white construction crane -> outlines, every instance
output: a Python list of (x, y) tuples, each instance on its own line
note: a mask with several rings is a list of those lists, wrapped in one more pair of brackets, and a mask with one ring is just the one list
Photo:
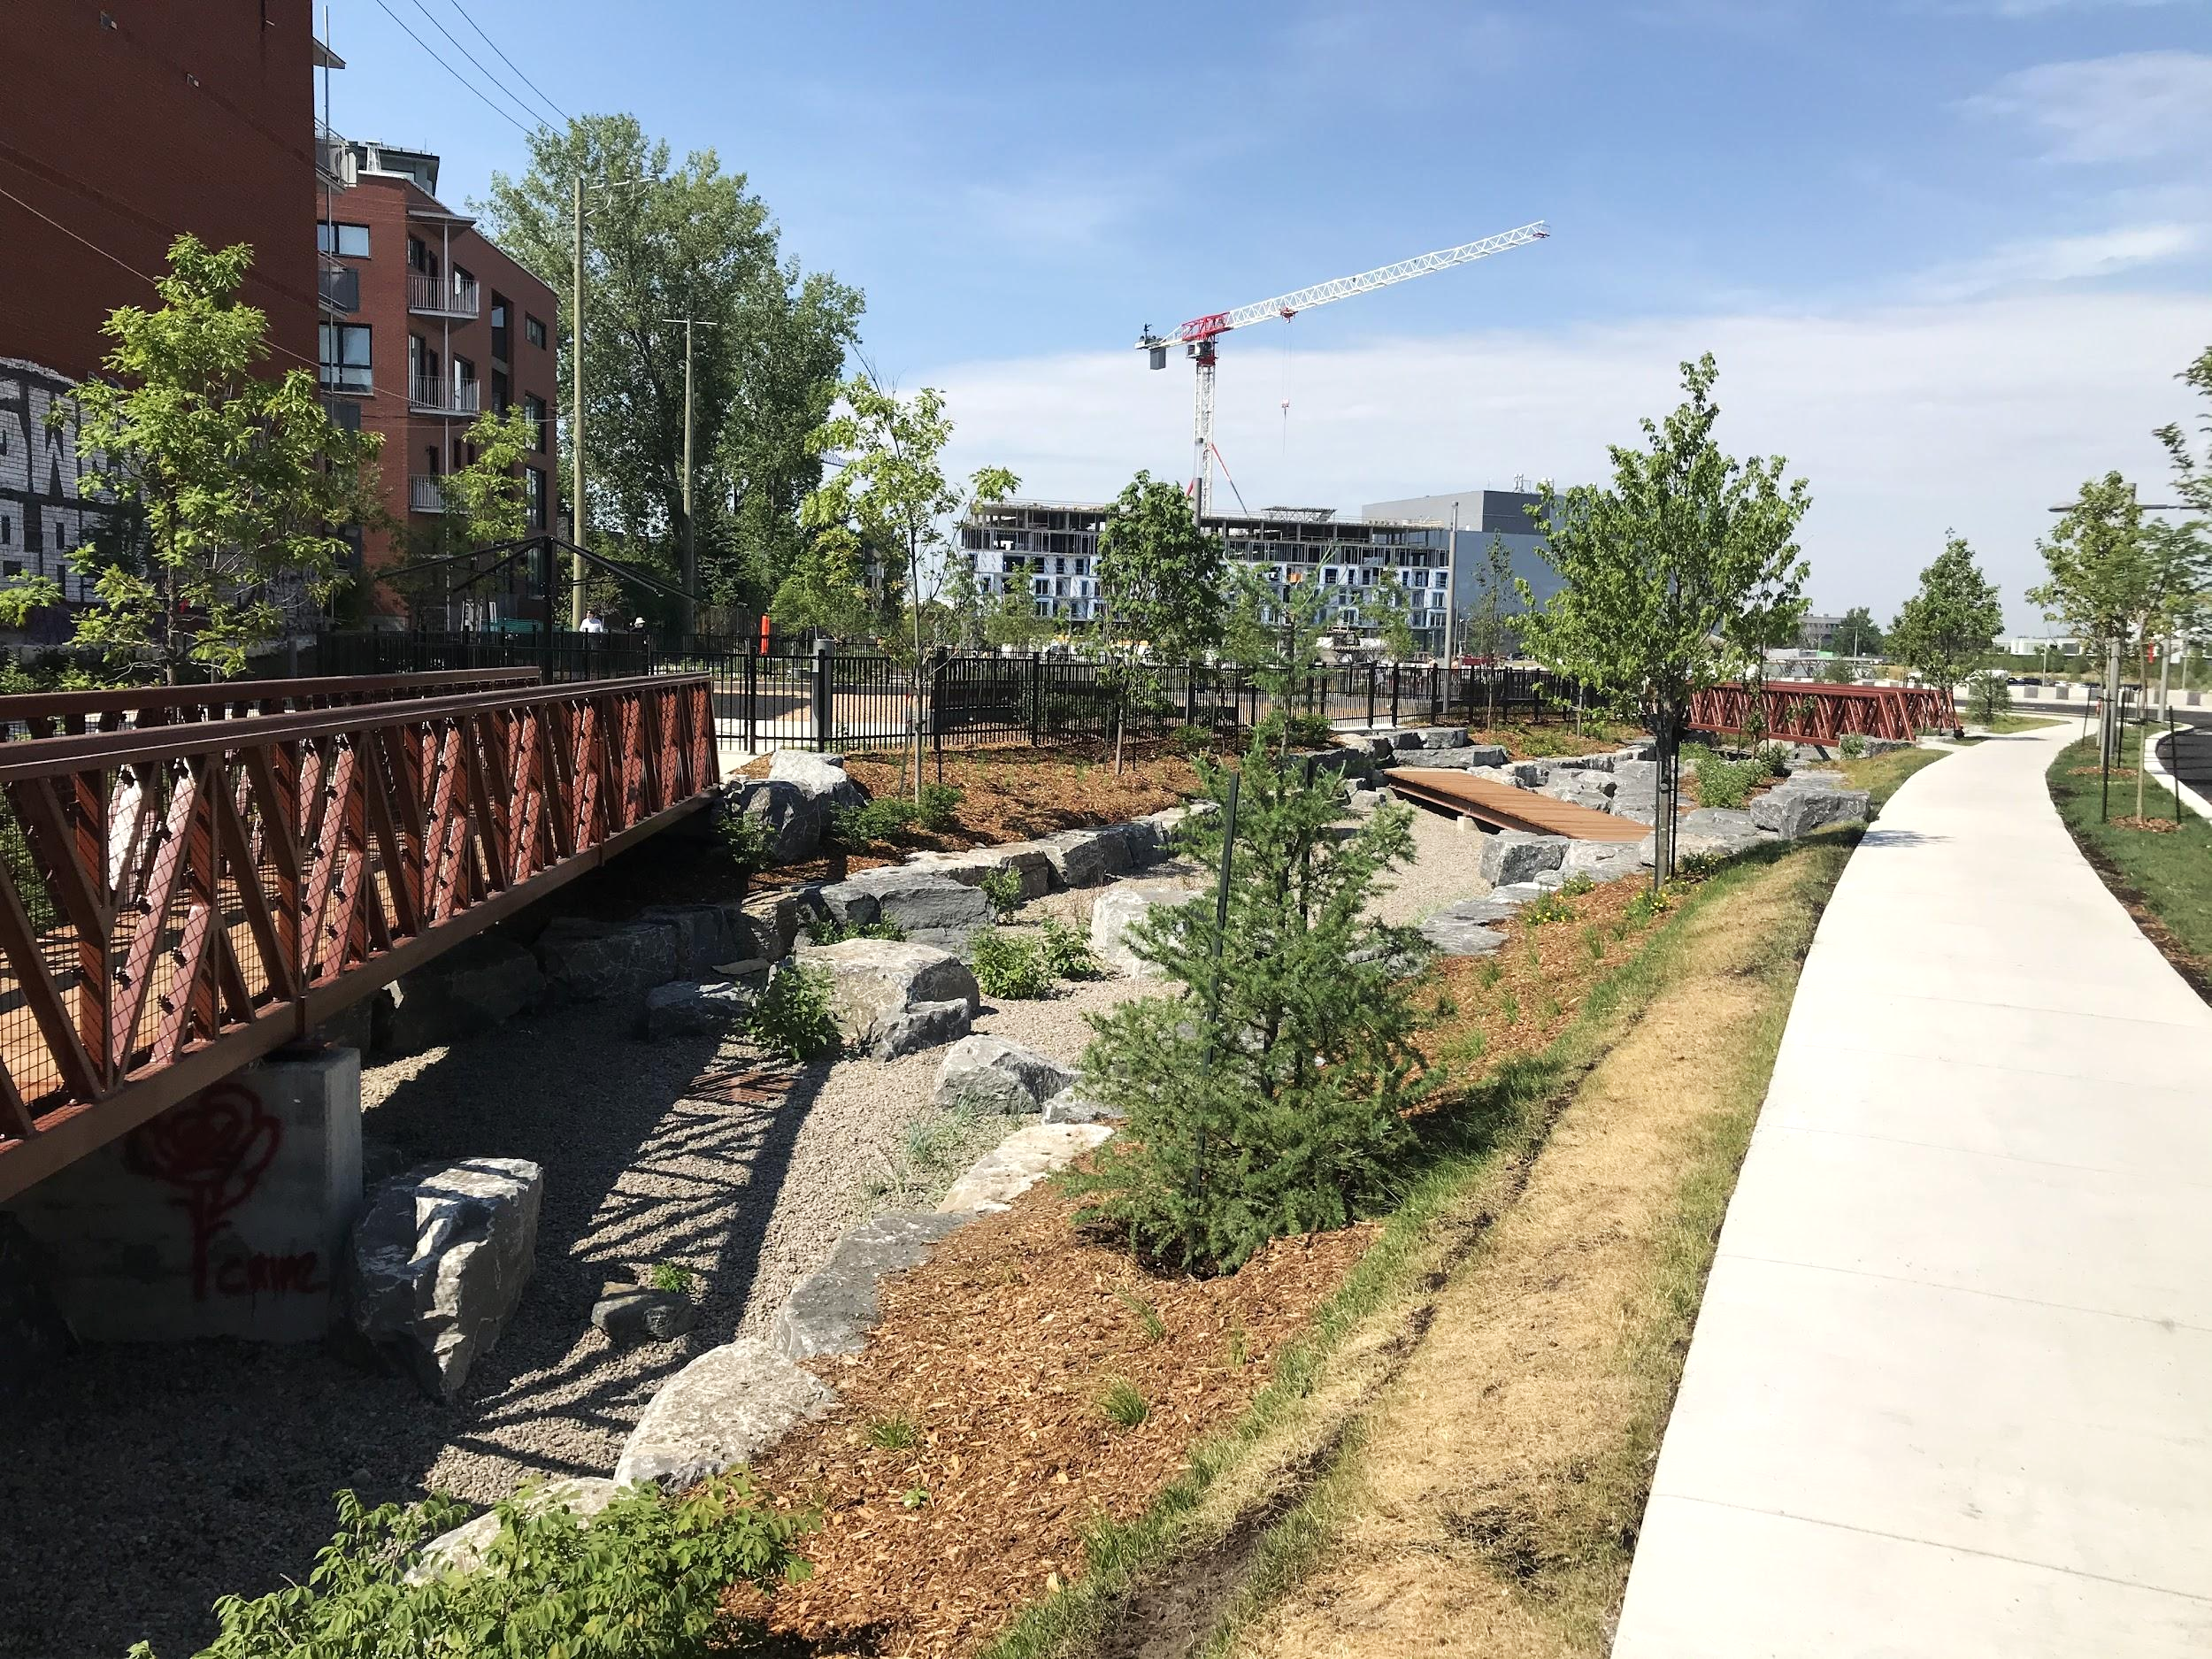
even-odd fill
[(1193, 319), (1166, 335), (1154, 334), (1148, 324), (1135, 345), (1148, 353), (1151, 370), (1164, 368), (1169, 346), (1184, 344), (1196, 371), (1192, 492), (1196, 512), (1208, 511), (1215, 454), (1212, 434), (1218, 337), (1234, 328), (1277, 318), (1286, 320), (1301, 311), (1491, 256), (1548, 238), (1548, 223), (1539, 221), (1454, 248), (1425, 254), (1356, 275), (1337, 279), (1261, 302)]

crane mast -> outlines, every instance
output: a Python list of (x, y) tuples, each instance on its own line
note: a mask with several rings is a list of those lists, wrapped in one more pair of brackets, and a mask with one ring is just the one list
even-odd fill
[(1166, 334), (1155, 334), (1148, 324), (1135, 344), (1148, 353), (1150, 368), (1164, 369), (1169, 347), (1182, 344), (1196, 372), (1191, 491), (1196, 513), (1209, 511), (1214, 451), (1212, 435), (1219, 336), (1235, 328), (1277, 318), (1286, 320), (1299, 312), (1467, 263), (1548, 238), (1548, 223), (1538, 221), (1452, 248), (1432, 251), (1355, 275), (1333, 280), (1228, 311), (1208, 313), (1188, 320)]

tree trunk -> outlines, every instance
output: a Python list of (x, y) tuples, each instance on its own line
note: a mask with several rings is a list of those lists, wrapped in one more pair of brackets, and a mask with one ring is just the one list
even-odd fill
[(2142, 731), (2136, 772), (2137, 782), (2135, 815), (2139, 825), (2145, 815), (2145, 790), (2149, 762), (2153, 756), (2151, 732), (2147, 716), (2147, 695), (2150, 680), (2150, 644), (2147, 626), (2144, 632), (2142, 657), (2144, 702), (2142, 705)]

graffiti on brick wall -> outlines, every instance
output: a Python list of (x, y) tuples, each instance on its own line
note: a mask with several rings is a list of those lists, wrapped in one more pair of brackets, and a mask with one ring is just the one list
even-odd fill
[(211, 1291), (227, 1297), (319, 1292), (327, 1288), (316, 1252), (281, 1256), (233, 1252), (211, 1268), (214, 1242), (229, 1228), (228, 1217), (254, 1194), (282, 1145), (283, 1126), (250, 1088), (226, 1081), (165, 1112), (131, 1134), (125, 1153), (129, 1168), (172, 1188), (189, 1223), (194, 1301), (206, 1302)]
[[(77, 602), (89, 597), (78, 562), (80, 550), (107, 525), (113, 511), (81, 495), (84, 466), (79, 446), (79, 418), (71, 382), (57, 373), (20, 359), (0, 358), (0, 576), (47, 575), (61, 580), (65, 597)], [(65, 632), (58, 616), (52, 620)]]

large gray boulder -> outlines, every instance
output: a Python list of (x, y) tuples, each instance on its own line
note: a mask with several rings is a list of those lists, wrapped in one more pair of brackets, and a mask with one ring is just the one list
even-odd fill
[(963, 1174), (938, 1206), (940, 1213), (985, 1212), (1005, 1210), (1021, 1193), (1110, 1137), (1113, 1130), (1102, 1123), (1067, 1123), (1035, 1125), (1018, 1131)]
[(1617, 760), (1621, 757), (1611, 753), (1594, 755), (1555, 757), (1553, 762), (1555, 774), (1563, 771), (1580, 771), (1609, 773), (1613, 772)]
[(885, 1061), (955, 1041), (969, 1033), (973, 1016), (969, 1004), (962, 999), (918, 1003), (896, 1016), (880, 1029), (870, 1051), (877, 1060)]
[(364, 1340), (400, 1361), (432, 1396), (450, 1402), (460, 1394), (474, 1360), (494, 1346), (518, 1304), (532, 1272), (543, 1176), (540, 1164), (519, 1159), (480, 1158), (419, 1167), (377, 1187), (355, 1225), (346, 1261), (346, 1294), (350, 1320)]
[(1574, 770), (1556, 770), (1535, 792), (1569, 803), (1600, 811), (1606, 810), (1617, 785), (1607, 774)]
[(1511, 763), (1506, 769), (1511, 772), (1520, 786), (1532, 790), (1540, 789), (1549, 780), (1555, 769), (1555, 762), (1549, 759), (1532, 759)]
[(386, 996), (373, 1002), (372, 1041), (377, 1053), (405, 1056), (478, 1034), (534, 1006), (544, 993), (546, 981), (536, 959), (522, 947), (499, 938), (480, 934), (394, 982)]
[(782, 960), (793, 949), (803, 926), (805, 908), (795, 890), (784, 890), (747, 899), (742, 912), (755, 941), (752, 955), (772, 963)]
[(1864, 820), (1869, 814), (1869, 792), (1796, 787), (1794, 780), (1790, 785), (1772, 791), (1752, 803), (1750, 816), (1759, 827), (1786, 838), (1794, 838), (1831, 824)]
[(1469, 732), (1463, 727), (1444, 726), (1418, 727), (1417, 733), (1420, 748), (1426, 750), (1440, 750), (1463, 749), (1470, 746)]
[(638, 922), (668, 926), (674, 931), (678, 978), (703, 979), (718, 963), (759, 956), (759, 941), (752, 923), (739, 906), (729, 902), (649, 906), (638, 913)]
[(649, 1481), (677, 1491), (760, 1455), (797, 1424), (826, 1414), (836, 1401), (831, 1389), (761, 1339), (745, 1338), (703, 1353), (669, 1379), (654, 1395), (628, 1438), (612, 1474), (617, 1485)]
[(959, 1002), (972, 1015), (980, 1008), (980, 995), (972, 972), (949, 951), (918, 942), (855, 939), (828, 946), (800, 948), (795, 954), (797, 962), (830, 974), (833, 1016), (848, 1047), (872, 1050), (901, 1018), (930, 1003)]
[(1495, 887), (1526, 881), (1541, 871), (1559, 869), (1569, 841), (1564, 837), (1505, 830), (1483, 838), (1477, 868), (1482, 879)]
[(559, 1001), (589, 1002), (636, 994), (678, 978), (679, 949), (675, 929), (665, 924), (641, 921), (618, 926), (575, 917), (557, 917), (539, 937), (535, 952), (550, 995)]
[(1679, 831), (1686, 837), (1741, 840), (1755, 836), (1759, 828), (1752, 813), (1745, 810), (1701, 807), (1685, 814), (1678, 820)]
[(1092, 909), (1089, 940), (1094, 954), (1109, 967), (1131, 978), (1148, 979), (1163, 977), (1164, 970), (1137, 956), (1130, 942), (1131, 930), (1156, 907), (1182, 904), (1193, 896), (1190, 889), (1178, 881), (1164, 879), (1118, 882), (1099, 896)]
[(1086, 1097), (1076, 1086), (1071, 1086), (1044, 1102), (1041, 1119), (1048, 1125), (1112, 1123), (1119, 1121), (1121, 1114)]
[(1479, 923), (1454, 914), (1450, 907), (1422, 922), (1417, 929), (1423, 938), (1439, 955), (1465, 956), (1489, 955), (1506, 943), (1506, 935)]
[(895, 925), (910, 939), (957, 951), (974, 930), (993, 924), (993, 906), (979, 887), (956, 880), (947, 874), (906, 864), (871, 870), (838, 886), (848, 893), (864, 894), (872, 900), (876, 919)]
[(1047, 856), (1057, 882), (1063, 887), (1078, 887), (1095, 885), (1127, 872), (1133, 861), (1127, 839), (1117, 826), (1102, 828), (1069, 830), (1046, 838), (1038, 844)]
[(841, 757), (787, 749), (776, 750), (771, 761), (769, 780), (795, 786), (807, 798), (822, 803), (829, 810), (859, 806), (868, 800), (868, 794), (844, 769)]
[(969, 1035), (949, 1048), (940, 1066), (933, 1102), (940, 1110), (961, 1108), (1010, 1114), (1039, 1112), (1045, 1101), (1070, 1087), (1076, 1078), (1073, 1070), (1036, 1051), (991, 1035)]
[(1563, 879), (1584, 873), (1601, 884), (1635, 874), (1640, 864), (1635, 842), (1577, 841), (1571, 843), (1563, 856), (1560, 869)]
[(773, 779), (762, 780), (739, 780), (724, 787), (724, 810), (756, 818), (766, 829), (770, 860), (779, 864), (800, 863), (819, 854), (828, 826), (830, 797), (811, 795), (789, 780)]
[(972, 887), (979, 887), (986, 878), (1002, 871), (1012, 872), (1021, 882), (1021, 897), (1025, 901), (1041, 897), (1051, 890), (1053, 876), (1051, 862), (1042, 849), (1034, 843), (1022, 842), (959, 852), (919, 854), (907, 862), (906, 868), (921, 872), (933, 872)]
[(641, 1022), (641, 1035), (649, 1041), (716, 1035), (747, 1018), (756, 1002), (755, 987), (733, 980), (703, 982), (679, 980), (647, 991)]
[(858, 1352), (879, 1317), (878, 1288), (883, 1278), (921, 1263), (936, 1243), (969, 1217), (964, 1213), (891, 1212), (862, 1222), (840, 1238), (823, 1263), (795, 1283), (772, 1327), (771, 1340), (780, 1354), (790, 1360)]

